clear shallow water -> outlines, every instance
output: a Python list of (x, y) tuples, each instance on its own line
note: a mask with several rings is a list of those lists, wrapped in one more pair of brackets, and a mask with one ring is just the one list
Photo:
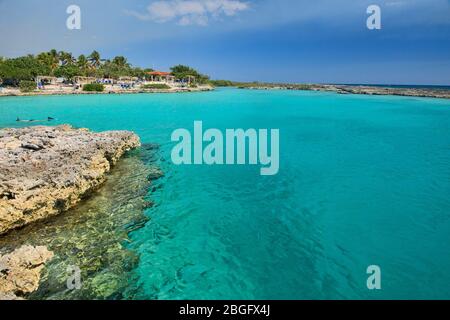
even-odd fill
[[(57, 123), (66, 123), (95, 130), (124, 129), (136, 131), (144, 142), (161, 144), (160, 164), (167, 175), (161, 180), (162, 187), (151, 194), (156, 206), (144, 212), (150, 220), (143, 227), (131, 233), (126, 247), (139, 255), (139, 261), (130, 273), (129, 298), (140, 299), (248, 299), (433, 298), (450, 298), (450, 151), (450, 101), (399, 97), (340, 95), (325, 93), (287, 91), (255, 91), (225, 89), (207, 93), (181, 94), (0, 98), (0, 127), (16, 126), (15, 118), (58, 118)], [(259, 176), (259, 167), (243, 166), (173, 166), (170, 161), (170, 134), (176, 128), (192, 128), (194, 120), (202, 120), (205, 128), (280, 128), (280, 174), (265, 177)], [(382, 291), (368, 292), (366, 285), (366, 267), (374, 263), (382, 268)]]
[[(93, 193), (75, 208), (55, 217), (32, 224), (22, 229), (12, 231), (0, 239), (0, 255), (27, 244), (43, 245), (54, 252), (54, 258), (47, 263), (42, 275), (39, 289), (26, 299), (121, 299), (133, 293), (135, 279), (133, 270), (138, 265), (139, 257), (136, 252), (127, 248), (129, 241), (128, 233), (141, 227), (149, 220), (143, 212), (150, 204), (147, 195), (150, 185), (155, 186), (156, 182), (150, 183), (147, 178), (154, 166), (148, 160), (146, 149), (134, 151), (123, 158), (113, 169), (100, 189)], [(68, 269), (76, 266), (81, 272), (82, 285), (80, 290), (67, 290)]]

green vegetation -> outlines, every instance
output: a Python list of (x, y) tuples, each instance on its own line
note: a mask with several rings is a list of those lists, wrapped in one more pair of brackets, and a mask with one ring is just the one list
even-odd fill
[[(11, 59), (0, 57), (0, 81), (3, 85), (19, 87), (23, 90), (34, 90), (29, 83), (35, 80), (37, 76), (52, 76), (63, 78), (68, 82), (72, 82), (76, 76), (80, 76), (113, 79), (117, 80), (121, 77), (136, 77), (140, 79), (150, 79), (148, 73), (154, 70), (132, 66), (124, 56), (117, 56), (110, 60), (102, 59), (99, 52), (95, 51), (88, 55), (81, 55), (76, 58), (69, 52), (61, 51), (57, 51), (53, 49), (48, 52), (39, 53), (37, 56), (31, 55)], [(173, 76), (178, 80), (182, 80), (189, 83), (190, 87), (194, 88), (201, 84), (208, 84), (219, 87), (258, 88), (271, 88), (293, 90), (311, 90), (314, 86), (307, 84), (297, 84), (250, 82), (236, 82), (228, 80), (210, 80), (209, 77), (186, 65), (176, 65), (170, 69)], [(145, 89), (158, 89), (162, 90), (171, 88), (165, 84), (149, 84), (142, 87)], [(86, 91), (103, 91), (105, 86), (99, 85), (87, 85), (82, 88)]]
[(35, 90), (36, 88), (36, 83), (33, 81), (25, 80), (21, 80), (19, 86), (21, 92), (31, 92)]
[(19, 86), (20, 81), (24, 80), (29, 81), (33, 81), (36, 76), (41, 75), (49, 74), (51, 71), (50, 66), (44, 64), (33, 56), (29, 55), (27, 56), (11, 59), (4, 59), (0, 65), (0, 77), (3, 81), (3, 85)]
[(311, 90), (313, 86), (309, 84), (299, 84), (295, 86), (297, 87), (296, 88), (299, 90)]
[(92, 84), (87, 84), (83, 85), (83, 91), (92, 92), (103, 92), (105, 87), (104, 86), (103, 84), (94, 83)]
[(72, 64), (65, 64), (67, 65), (62, 65), (57, 68), (54, 72), (54, 76), (58, 77), (62, 77), (65, 78), (70, 81), (76, 76), (77, 76), (80, 74), (79, 69), (78, 67)]
[(234, 82), (233, 82), (229, 80), (209, 80), (210, 84), (217, 87), (230, 87), (235, 86)]
[[(0, 57), (0, 83), (3, 82), (3, 85), (19, 87), (20, 81), (34, 81), (37, 76), (53, 76), (63, 78), (72, 83), (74, 76), (81, 76), (113, 79), (117, 80), (121, 77), (136, 77), (143, 79), (148, 77), (147, 73), (153, 71), (152, 69), (136, 67), (132, 66), (124, 56), (116, 56), (112, 60), (102, 59), (99, 52), (95, 51), (88, 55), (81, 54), (77, 59), (70, 52), (60, 51), (53, 49), (48, 52), (43, 52), (36, 55), (31, 55), (15, 58), (4, 58)], [(195, 76), (195, 80), (191, 80), (201, 84), (208, 82), (209, 77), (200, 73), (191, 67), (182, 65), (178, 65), (171, 68), (173, 75), (179, 80), (185, 80)]]
[(94, 50), (89, 56), (88, 59), (91, 65), (95, 68), (96, 68), (100, 67), (101, 63), (100, 53)]
[(77, 60), (76, 65), (82, 76), (83, 75), (88, 76), (92, 76), (94, 72), (93, 73), (94, 68), (93, 67), (89, 62), (85, 55), (80, 55)]
[(314, 87), (313, 86), (309, 84), (297, 84), (275, 83), (271, 83), (251, 82), (234, 82), (233, 84), (237, 87), (242, 89), (251, 88), (260, 88), (275, 89), (298, 90), (310, 90)]
[(141, 86), (141, 88), (146, 89), (171, 89), (169, 88), (171, 87), (166, 84), (148, 84)]
[(299, 84), (277, 83), (268, 83), (255, 81), (253, 82), (238, 82), (227, 80), (210, 80), (209, 83), (214, 86), (219, 87), (237, 87), (242, 89), (253, 88), (260, 89), (264, 88), (271, 89), (276, 89), (297, 90), (311, 90), (314, 86), (310, 84)]
[(203, 84), (208, 83), (209, 79), (208, 75), (201, 74), (197, 71), (190, 67), (183, 65), (178, 65), (171, 68), (171, 72), (173, 76), (174, 76), (178, 79), (186, 79), (190, 77), (194, 77), (196, 82), (200, 84)]

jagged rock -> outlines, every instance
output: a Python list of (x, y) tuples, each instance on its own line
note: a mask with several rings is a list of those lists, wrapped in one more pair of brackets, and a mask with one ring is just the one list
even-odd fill
[(156, 168), (153, 168), (149, 174), (148, 173), (147, 179), (151, 181), (157, 180), (164, 176), (164, 175), (163, 171), (158, 168), (154, 167)]
[(0, 257), (0, 300), (20, 300), (25, 295), (33, 292), (37, 290), (39, 285), (40, 275), (45, 263), (53, 257), (53, 253), (49, 251), (46, 247), (40, 246), (35, 247), (27, 245), (25, 245), (11, 253)]
[(245, 85), (238, 87), (241, 89), (264, 90), (306, 90), (317, 91), (334, 92), (340, 94), (352, 94), (375, 95), (396, 95), (401, 96), (424, 97), (450, 99), (450, 91), (445, 89), (431, 88), (411, 88), (389, 87), (362, 85), (346, 85), (324, 84), (298, 84), (294, 85), (286, 84), (279, 84), (261, 83), (249, 86)]
[(100, 133), (93, 133), (86, 129), (75, 129), (67, 125), (53, 127), (40, 126), (17, 129), (0, 129), (0, 235), (10, 230), (60, 213), (72, 207), (80, 201), (82, 197), (93, 191), (106, 179), (105, 175), (110, 169), (126, 151), (141, 145), (138, 136), (131, 132), (125, 131), (111, 131)]

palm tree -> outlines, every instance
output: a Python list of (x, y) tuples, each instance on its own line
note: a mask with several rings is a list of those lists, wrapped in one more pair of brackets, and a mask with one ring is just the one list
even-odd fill
[(119, 67), (124, 68), (124, 67), (128, 67), (130, 66), (125, 57), (121, 56), (117, 56), (113, 59), (112, 63)]
[(100, 66), (101, 62), (101, 58), (99, 52), (98, 53), (95, 49), (88, 57), (89, 62), (90, 62), (92, 67), (97, 68)]
[(85, 55), (84, 56), (83, 54), (79, 56), (77, 60), (77, 65), (81, 68), (87, 68), (88, 64), (88, 61)]
[(59, 64), (59, 59), (57, 51), (54, 49), (50, 50), (52, 51), (47, 52), (43, 52), (37, 55), (36, 59), (41, 63), (48, 67), (50, 70), (50, 72), (52, 75), (54, 71), (58, 68)]
[(53, 49), (49, 51), (48, 54), (50, 58), (51, 68), (52, 73), (59, 65), (59, 57), (58, 52), (54, 49)]
[[(46, 67), (50, 71), (51, 75), (55, 69), (56, 69), (58, 65), (53, 61), (52, 57), (49, 52), (42, 52), (36, 56), (36, 60)], [(32, 57), (32, 55), (28, 55), (28, 57)]]
[(79, 56), (77, 60), (77, 65), (82, 72), (84, 73), (82, 74), (86, 74), (86, 73), (89, 67), (89, 63), (85, 55), (83, 55), (83, 54)]
[(51, 57), (54, 58), (58, 57), (58, 53), (56, 49), (52, 49), (48, 52)]
[(59, 60), (60, 60), (62, 65), (70, 65), (74, 63), (75, 62), (75, 58), (73, 57), (72, 53), (63, 51), (58, 52)]

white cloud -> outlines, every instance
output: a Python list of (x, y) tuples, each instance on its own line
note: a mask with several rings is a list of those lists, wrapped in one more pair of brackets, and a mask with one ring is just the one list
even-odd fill
[(234, 16), (240, 12), (249, 9), (248, 3), (241, 0), (157, 0), (159, 1), (154, 1), (146, 8), (146, 12), (142, 14), (134, 11), (129, 11), (128, 13), (142, 20), (147, 20), (159, 23), (164, 23), (174, 21), (181, 26), (194, 25), (206, 26), (211, 19), (219, 19), (223, 16)]

